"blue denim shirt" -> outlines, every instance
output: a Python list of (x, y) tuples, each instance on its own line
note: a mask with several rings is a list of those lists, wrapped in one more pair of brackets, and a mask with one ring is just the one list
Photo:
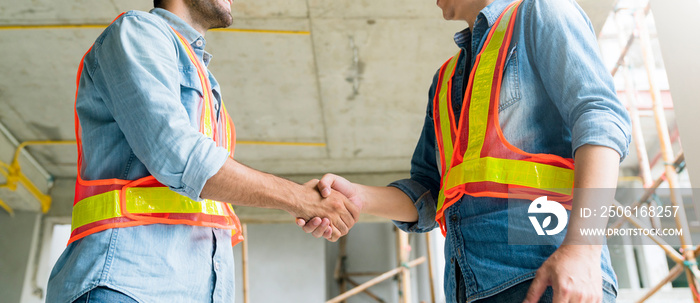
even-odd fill
[[(81, 174), (84, 180), (116, 178), (134, 180), (151, 174), (174, 191), (197, 200), (206, 181), (220, 169), (229, 153), (199, 132), (197, 112), (202, 89), (196, 70), (170, 26), (182, 34), (206, 66), (212, 57), (204, 51), (205, 41), (202, 35), (175, 15), (165, 10), (156, 8), (149, 13), (130, 11), (110, 25), (97, 39), (92, 49), (85, 57), (77, 102), (77, 110), (81, 125), (84, 156)], [(198, 226), (157, 224), (106, 230), (86, 237), (69, 245), (57, 262), (51, 274), (47, 294), (47, 302), (70, 302), (97, 286), (105, 286), (122, 292), (141, 302), (233, 302), (234, 270), (230, 231)], [(216, 111), (220, 108), (221, 97), (219, 84), (209, 72), (214, 96), (217, 100)]]
[[(500, 124), (506, 139), (515, 146), (529, 153), (547, 153), (571, 158), (578, 147), (587, 144), (611, 147), (623, 157), (627, 155), (630, 138), (630, 121), (626, 110), (617, 98), (612, 78), (601, 60), (595, 34), (585, 14), (573, 0), (524, 0), (519, 8), (502, 83), (499, 110)], [(562, 232), (552, 245), (508, 245), (508, 200), (488, 197), (477, 198), (466, 195), (445, 212), (447, 231), (445, 250), (445, 291), (449, 302), (454, 302), (456, 283), (464, 283), (468, 301), (490, 296), (518, 283), (533, 278), (536, 270), (558, 248), (566, 231)], [(436, 72), (429, 94), (427, 110), (423, 129), (411, 162), (411, 178), (389, 184), (405, 192), (414, 202), (419, 214), (418, 222), (394, 222), (398, 227), (407, 232), (425, 232), (435, 228), (436, 202), (440, 184), (439, 159), (432, 116), (432, 104), (438, 75)], [(467, 80), (475, 60), (493, 24), (512, 0), (496, 0), (480, 12), (472, 29), (467, 29), (455, 35), (455, 42), (462, 50), (453, 78), (452, 103), (457, 122), (461, 111)], [(611, 265), (608, 251), (606, 246), (602, 253), (602, 267), (604, 286), (611, 289), (617, 283)], [(457, 264), (461, 271), (461, 277), (454, 277)]]

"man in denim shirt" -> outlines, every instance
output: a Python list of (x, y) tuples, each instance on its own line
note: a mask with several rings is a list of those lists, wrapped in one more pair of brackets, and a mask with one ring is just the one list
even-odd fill
[[(525, 152), (551, 154), (566, 158), (574, 157), (576, 167), (574, 183), (577, 189), (612, 189), (616, 187), (619, 162), (627, 155), (630, 138), (630, 121), (625, 109), (617, 98), (612, 78), (602, 63), (593, 29), (581, 8), (572, 0), (524, 0), (519, 7), (500, 89), (499, 123), (507, 141)], [(543, 302), (614, 302), (616, 295), (616, 280), (606, 246), (593, 243), (574, 232), (584, 223), (572, 215), (566, 235), (560, 233), (552, 245), (509, 245), (508, 234), (510, 209), (508, 199), (464, 195), (461, 200), (445, 211), (447, 233), (445, 247), (445, 291), (448, 302), (537, 302), (541, 298)], [(436, 227), (436, 208), (441, 176), (434, 124), (433, 102), (438, 78), (437, 73), (430, 89), (426, 116), (423, 129), (412, 159), (410, 179), (396, 181), (387, 187), (371, 187), (352, 183), (335, 175), (326, 175), (318, 185), (324, 196), (331, 188), (339, 191), (361, 206), (363, 212), (393, 219), (398, 227), (407, 232), (428, 232)], [(455, 41), (461, 52), (452, 81), (452, 105), (457, 122), (461, 112), (466, 85), (475, 60), (495, 22), (512, 0), (437, 0), (446, 20), (465, 20), (469, 27), (455, 35)], [(594, 199), (579, 190), (574, 193), (573, 210), (584, 207), (595, 209), (610, 202), (610, 199)], [(324, 235), (307, 224), (303, 229), (317, 237)]]
[[(208, 29), (229, 26), (232, 22), (229, 0), (164, 0), (154, 2), (156, 7), (150, 13), (131, 11), (118, 18), (101, 34), (85, 57), (76, 100), (76, 110), (82, 129), (82, 162), (80, 174), (85, 181), (113, 179), (137, 180), (151, 175), (175, 192), (196, 201), (207, 199), (240, 205), (284, 209), (297, 218), (324, 217), (325, 235), (333, 240), (346, 233), (359, 215), (358, 208), (338, 192), (325, 200), (312, 185), (303, 186), (247, 167), (229, 157), (229, 152), (199, 131), (198, 114), (206, 82), (197, 75), (210, 61), (212, 56), (204, 50), (204, 34)], [(46, 302), (232, 302), (234, 297), (234, 268), (230, 230), (195, 225), (151, 224), (129, 227), (113, 228), (90, 234), (71, 243), (58, 260), (50, 276)], [(222, 110), (220, 86), (211, 73), (205, 70), (212, 88), (214, 112)], [(177, 38), (176, 30), (194, 51), (193, 60), (188, 55), (189, 48)]]

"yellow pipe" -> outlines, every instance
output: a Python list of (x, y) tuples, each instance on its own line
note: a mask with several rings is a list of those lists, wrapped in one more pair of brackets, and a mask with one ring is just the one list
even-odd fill
[(51, 206), (52, 198), (48, 195), (42, 193), (24, 174), (20, 172), (20, 182), (26, 187), (29, 192), (39, 200), (41, 207), (42, 213), (47, 213)]
[(303, 142), (286, 142), (264, 141), (236, 141), (236, 144), (251, 145), (269, 145), (292, 146), (306, 146), (321, 147), (325, 147), (326, 143)]
[[(26, 141), (17, 146), (13, 158), (11, 165), (9, 165), (0, 161), (0, 166), (9, 171), (0, 170), (0, 171), (8, 180), (7, 184), (0, 185), (0, 188), (5, 187), (15, 191), (16, 187), (16, 182), (23, 184), (32, 195), (40, 202), (43, 214), (49, 211), (52, 202), (51, 197), (43, 193), (21, 172), (21, 168), (19, 163), (19, 159), (22, 149), (31, 145), (53, 145), (76, 144), (76, 140), (64, 141), (53, 141), (48, 140), (44, 141)], [(294, 146), (326, 147), (326, 143), (302, 142), (287, 142), (265, 141), (237, 141), (236, 144), (253, 145), (269, 145)], [(0, 200), (0, 207), (12, 215), (14, 214), (13, 210), (7, 204)]]
[[(1, 161), (0, 162), (0, 172), (3, 176), (9, 180), (9, 172), (10, 166)], [(3, 201), (0, 198), (0, 208), (4, 209), (6, 211), (12, 216), (14, 216), (14, 212), (12, 208)], [(5, 187), (9, 188), (11, 187), (7, 184), (2, 184), (1, 186), (0, 184), (0, 188), (4, 188)]]
[(53, 29), (74, 28), (96, 28), (103, 29), (107, 27), (107, 25), (101, 24), (77, 24), (73, 25), (69, 24), (59, 24), (55, 25), (18, 25), (0, 26), (0, 30), (23, 30), (46, 29)]
[(275, 30), (253, 29), (248, 29), (228, 28), (222, 28), (218, 29), (213, 29), (212, 31), (234, 32), (251, 33), (258, 33), (277, 34), (281, 34), (302, 35), (310, 35), (309, 31), (286, 30)]
[[(321, 147), (325, 147), (327, 143), (313, 142), (291, 142), (269, 141), (257, 141), (239, 140), (235, 143), (246, 145), (268, 145), (291, 146), (300, 146)], [(48, 145), (71, 144), (76, 144), (75, 139), (70, 141), (27, 141), (20, 144), (17, 148), (14, 155), (13, 160), (13, 164), (17, 163), (21, 149), (31, 145)]]
[[(0, 30), (25, 30), (48, 29), (58, 29), (81, 28), (88, 28), (103, 29), (107, 27), (107, 24), (58, 24), (54, 25), (18, 25), (0, 26)], [(254, 29), (226, 28), (221, 29), (213, 29), (213, 31), (235, 32), (250, 33), (284, 34), (301, 35), (310, 35), (310, 31), (286, 30), (276, 30)]]
[(622, 176), (618, 178), (618, 181), (639, 181), (643, 183), (643, 179), (639, 176)]
[[(270, 141), (261, 141), (241, 140), (237, 140), (236, 143), (246, 145), (269, 145), (292, 146), (304, 146), (325, 147), (327, 143), (315, 142), (292, 142)], [(30, 145), (47, 145), (70, 144), (76, 144), (76, 141), (72, 140), (73, 141), (26, 141), (19, 145), (15, 153), (15, 157), (13, 158), (13, 162), (16, 162), (19, 156), (19, 151), (23, 148)]]
[[(16, 188), (16, 182), (23, 184), (32, 195), (40, 202), (43, 214), (50, 210), (51, 202), (51, 197), (42, 193), (21, 171), (19, 159), (22, 149), (32, 145), (53, 145), (76, 144), (76, 140), (62, 141), (53, 141), (47, 140), (45, 141), (26, 141), (17, 146), (13, 158), (11, 165), (7, 165), (6, 163), (0, 162), (0, 166), (6, 168), (8, 172), (0, 170), (8, 179), (8, 183), (1, 186), (11, 188)], [(326, 147), (326, 143), (302, 142), (287, 142), (265, 141), (237, 141), (237, 144), (252, 145), (269, 145), (294, 146)], [(0, 206), (11, 214), (13, 214), (12, 208), (0, 200)]]
[(15, 167), (19, 168), (19, 163), (18, 161), (21, 150), (27, 146), (32, 145), (57, 145), (72, 144), (76, 144), (77, 142), (75, 140), (63, 141), (47, 140), (43, 140), (45, 141), (26, 141), (17, 146), (13, 159), (11, 166), (17, 166)]
[[(24, 185), (27, 190), (40, 202), (42, 212), (45, 213), (49, 210), (52, 202), (51, 197), (41, 192), (21, 171), (21, 167), (19, 163), (19, 157), (22, 151), (26, 146), (35, 145), (50, 145), (75, 144), (77, 141), (47, 141), (27, 141), (20, 144), (17, 147), (14, 154), (13, 159), (10, 165), (0, 162), (0, 166), (7, 169), (9, 172), (0, 171), (8, 179), (6, 184), (0, 185), (0, 187), (4, 187), (14, 191), (16, 188), (16, 183), (18, 182)], [(0, 206), (12, 215), (14, 212), (9, 206), (2, 201), (0, 201)]]
[(7, 177), (9, 176), (9, 172), (11, 168), (10, 167), (9, 165), (1, 161), (0, 162), (0, 169), (0, 173)]
[[(0, 208), (1, 208), (8, 212), (10, 216), (14, 216), (14, 212), (12, 208), (8, 206), (5, 202), (0, 199)], [(0, 186), (1, 189), (4, 186)]]

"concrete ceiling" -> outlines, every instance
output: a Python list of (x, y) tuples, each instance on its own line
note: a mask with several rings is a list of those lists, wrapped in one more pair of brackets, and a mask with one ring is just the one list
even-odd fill
[[(212, 31), (207, 34), (207, 50), (214, 55), (211, 68), (222, 86), (225, 102), (235, 122), (239, 140), (285, 142), (320, 143), (294, 146), (282, 145), (240, 144), (237, 148), (237, 159), (256, 168), (279, 174), (315, 174), (329, 171), (343, 173), (406, 172), (424, 118), (428, 87), (436, 68), (456, 51), (451, 35), (465, 27), (463, 22), (444, 22), (433, 1), (412, 0), (242, 0), (233, 3), (234, 23), (230, 28), (302, 31), (294, 34), (229, 31)], [(0, 68), (0, 120), (19, 141), (36, 140), (74, 140), (73, 113), (76, 67), (82, 55), (103, 29), (77, 26), (83, 24), (107, 24), (120, 12), (132, 9), (148, 10), (153, 2), (130, 0), (46, 0), (18, 1), (0, 0)], [(30, 147), (31, 152), (53, 176), (75, 177), (75, 147)], [(613, 5), (613, 0), (579, 0), (599, 31)], [(7, 28), (15, 25), (57, 25), (53, 27)]]

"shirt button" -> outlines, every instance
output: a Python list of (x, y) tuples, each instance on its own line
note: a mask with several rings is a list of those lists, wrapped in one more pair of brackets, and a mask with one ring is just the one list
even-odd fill
[(214, 265), (215, 270), (217, 270), (218, 272), (219, 268), (219, 262), (215, 262)]
[(451, 218), (451, 220), (456, 222), (457, 220), (458, 222), (458, 216), (456, 215), (452, 215)]
[(201, 47), (203, 45), (203, 41), (201, 40), (197, 40), (195, 43), (197, 47)]
[(463, 73), (463, 69), (459, 69), (458, 72), (459, 75), (462, 75)]

